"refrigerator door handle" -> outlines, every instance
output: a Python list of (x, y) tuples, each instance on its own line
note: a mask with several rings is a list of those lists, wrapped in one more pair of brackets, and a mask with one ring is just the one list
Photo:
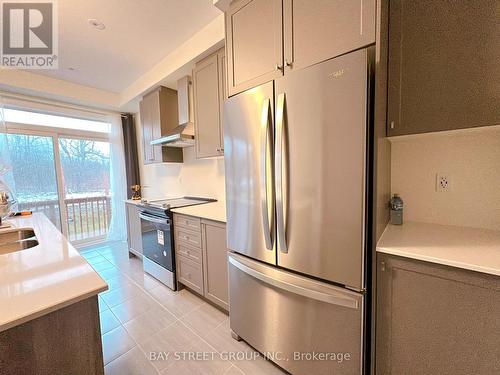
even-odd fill
[(257, 269), (241, 262), (233, 256), (229, 255), (228, 259), (231, 264), (243, 272), (267, 284), (294, 294), (300, 295), (307, 298), (316, 300), (331, 304), (358, 310), (359, 306), (358, 300), (355, 299), (341, 293), (331, 290), (326, 293), (321, 291), (308, 288), (304, 285), (300, 285), (289, 280), (283, 280), (283, 278), (272, 276), (260, 271)]
[(273, 251), (273, 240), (271, 236), (271, 229), (272, 221), (269, 220), (269, 202), (270, 198), (269, 195), (271, 195), (272, 207), (274, 206), (272, 189), (271, 189), (271, 194), (268, 194), (268, 171), (270, 167), (268, 164), (268, 140), (270, 133), (271, 111), (270, 112), (271, 104), (271, 99), (267, 98), (263, 102), (261, 122), (261, 194), (261, 203), (262, 219), (266, 249)]
[(285, 224), (284, 210), (283, 181), (283, 155), (284, 131), (285, 121), (284, 117), (285, 97), (285, 93), (278, 94), (276, 117), (276, 147), (275, 160), (276, 172), (275, 176), (276, 182), (276, 206), (277, 228), (278, 238), (277, 242), (279, 250), (283, 253), (288, 253)]

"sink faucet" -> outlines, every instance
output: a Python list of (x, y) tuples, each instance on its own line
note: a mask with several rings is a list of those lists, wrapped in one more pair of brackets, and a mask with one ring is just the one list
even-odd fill
[(3, 217), (8, 215), (9, 212), (12, 205), (12, 203), (7, 192), (2, 191), (1, 193), (0, 191), (0, 226), (2, 225), (2, 221)]

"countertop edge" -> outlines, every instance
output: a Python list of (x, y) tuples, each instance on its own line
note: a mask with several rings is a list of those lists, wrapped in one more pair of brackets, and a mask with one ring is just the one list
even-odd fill
[(105, 286), (95, 289), (83, 294), (57, 304), (49, 306), (48, 307), (32, 313), (21, 317), (17, 319), (0, 324), (0, 332), (2, 332), (20, 325), (51, 313), (87, 299), (96, 296), (100, 293), (109, 289), (108, 285), (106, 283)]
[(392, 248), (378, 247), (377, 245), (376, 251), (379, 253), (398, 256), (421, 261), (448, 266), (465, 270), (473, 271), (500, 277), (500, 270), (495, 268), (490, 268), (479, 266), (473, 265), (466, 263), (455, 261), (442, 258), (436, 258), (429, 256), (421, 255), (407, 252)]
[(388, 223), (376, 245), (376, 252), (407, 258), (480, 273), (493, 276), (500, 277), (500, 231), (484, 228), (465, 227), (433, 223), (417, 222), (411, 221), (405, 224), (396, 226)]
[[(219, 201), (214, 202), (191, 206), (175, 208), (171, 209), (172, 212), (175, 213), (193, 217), (209, 220), (217, 222), (224, 224), (227, 224), (227, 217), (224, 215), (211, 214), (206, 212), (207, 206), (212, 205), (218, 205), (223, 204)], [(200, 210), (199, 213), (195, 211)], [(224, 207), (224, 213), (225, 211), (225, 205)], [(218, 208), (220, 209), (220, 205)]]
[(213, 221), (218, 222), (224, 224), (226, 224), (226, 220), (224, 220), (220, 218), (216, 218), (213, 216), (206, 215), (202, 215), (191, 213), (187, 213), (180, 211), (180, 212), (176, 209), (172, 209), (172, 212), (183, 215), (198, 218)]

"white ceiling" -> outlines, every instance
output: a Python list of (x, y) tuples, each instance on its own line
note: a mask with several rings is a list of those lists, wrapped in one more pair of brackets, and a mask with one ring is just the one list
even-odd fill
[[(222, 13), (213, 4), (212, 0), (59, 0), (59, 70), (36, 71), (37, 73), (112, 92), (119, 93), (129, 86), (202, 28)], [(106, 29), (102, 31), (91, 28), (88, 23), (89, 18), (97, 19), (106, 25)], [(67, 69), (74, 67), (74, 71)]]

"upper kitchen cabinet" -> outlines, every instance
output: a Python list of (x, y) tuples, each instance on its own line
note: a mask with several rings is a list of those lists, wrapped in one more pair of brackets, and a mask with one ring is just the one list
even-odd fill
[(153, 140), (159, 138), (163, 135), (168, 133), (178, 126), (178, 103), (176, 91), (165, 87), (161, 87), (156, 90), (143, 97), (140, 103), (140, 114), (143, 138), (144, 164), (167, 162), (182, 162), (183, 158), (182, 149), (176, 148), (158, 146), (154, 146), (149, 143)]
[(232, 2), (226, 14), (226, 36), (228, 83), (229, 95), (233, 95), (252, 87), (259, 85), (287, 73), (287, 70), (300, 69), (365, 46), (375, 43), (375, 0), (362, 0), (358, 1), (344, 0), (240, 0)]
[(441, 1), (431, 2), (408, 0), (390, 0), (389, 16), (388, 109), (387, 134), (391, 136), (466, 128), (500, 124), (500, 70), (498, 66), (500, 59), (498, 16), (498, 2), (489, 0), (463, 1)]
[(225, 77), (224, 70), (225, 58), (224, 49), (222, 49), (197, 63), (193, 71), (194, 87), (195, 119), (195, 132), (196, 154), (197, 158), (203, 158), (223, 155), (223, 101), (226, 95), (225, 88)]
[(346, 0), (284, 0), (284, 66), (291, 69), (300, 69), (362, 47), (371, 44), (375, 43), (375, 0), (362, 0), (358, 1)]
[(238, 0), (232, 2), (229, 9), (226, 13), (226, 36), (228, 83), (229, 95), (233, 95), (282, 75), (283, 57), (282, 28), (282, 0)]

